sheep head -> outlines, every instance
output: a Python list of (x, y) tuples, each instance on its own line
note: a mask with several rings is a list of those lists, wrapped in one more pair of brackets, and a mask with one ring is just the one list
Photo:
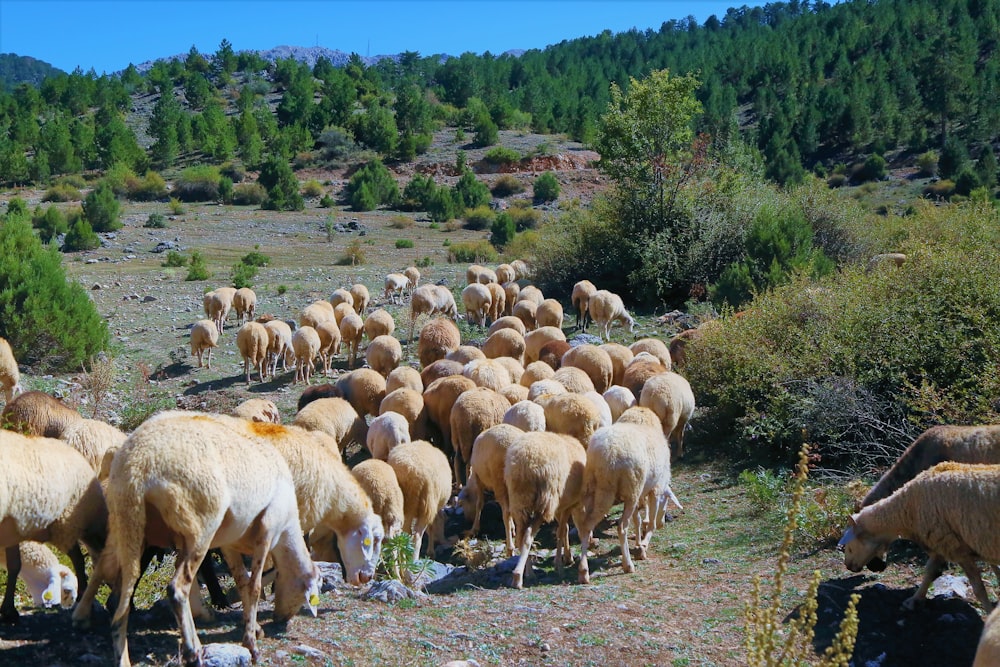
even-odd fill
[(318, 568), (311, 560), (306, 568), (290, 577), (288, 572), (279, 571), (275, 582), (274, 617), (277, 622), (286, 622), (292, 618), (301, 606), (307, 608), (313, 617), (318, 616), (318, 611), (321, 576)]
[(352, 585), (356, 586), (369, 582), (374, 576), (376, 567), (380, 557), (382, 544), (385, 536), (381, 520), (375, 513), (369, 512), (359, 526), (345, 532), (337, 532), (338, 544), (345, 567), (345, 580)]
[(890, 543), (878, 537), (866, 534), (864, 530), (857, 525), (856, 518), (858, 514), (849, 518), (849, 526), (838, 544), (844, 553), (845, 567), (852, 572), (860, 572), (866, 565), (872, 572), (880, 572), (886, 568), (885, 554)]

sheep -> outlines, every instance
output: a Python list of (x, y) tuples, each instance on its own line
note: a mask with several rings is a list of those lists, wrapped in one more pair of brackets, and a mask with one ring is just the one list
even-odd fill
[(547, 431), (571, 436), (581, 443), (584, 448), (595, 431), (600, 428), (601, 418), (600, 412), (593, 402), (581, 394), (573, 393), (540, 396), (537, 401), (544, 409)]
[(408, 341), (414, 340), (414, 333), (417, 320), (422, 313), (431, 316), (440, 313), (453, 319), (457, 319), (457, 309), (453, 295), (445, 286), (425, 285), (414, 290), (411, 296), (411, 310), (410, 314), (411, 324)]
[(448, 353), (458, 348), (461, 344), (461, 335), (459, 329), (452, 320), (445, 318), (435, 318), (423, 326), (420, 331), (418, 345), (418, 357), (422, 367), (426, 367), (434, 362), (445, 358)]
[(233, 305), (233, 301), (237, 290), (231, 287), (223, 287), (210, 292), (211, 296), (205, 295), (208, 302), (208, 316), (215, 322), (220, 333), (224, 330), (225, 321)]
[(497, 283), (502, 285), (515, 280), (516, 275), (513, 267), (509, 264), (504, 263), (497, 266), (495, 271), (497, 278)]
[[(19, 546), (20, 574), (35, 605), (48, 608), (58, 604), (67, 610), (75, 603), (78, 591), (78, 580), (71, 570), (60, 563), (55, 554), (42, 543), (31, 541), (22, 541)], [(6, 550), (0, 550), (0, 567), (7, 569)]]
[[(444, 454), (428, 442), (419, 440), (396, 447), (390, 452), (387, 461), (394, 471), (403, 494), (404, 504), (403, 530), (413, 537), (415, 560), (419, 555), (424, 534), (428, 528), (440, 520), (440, 513), (446, 504), (451, 493), (452, 485), (451, 469)], [(435, 530), (429, 532), (428, 553), (433, 557), (435, 550)]]
[(664, 434), (670, 442), (676, 444), (675, 453), (678, 459), (684, 456), (683, 440), (684, 431), (695, 409), (695, 397), (687, 380), (681, 375), (669, 371), (651, 377), (645, 384), (640, 394), (638, 402), (639, 406), (652, 409), (661, 420)]
[(463, 376), (473, 380), (477, 386), (499, 391), (504, 387), (510, 385), (512, 381), (509, 372), (505, 366), (494, 360), (487, 359), (469, 361), (463, 369)]
[(602, 428), (609, 426), (614, 422), (609, 404), (603, 397), (603, 395), (595, 391), (583, 392), (583, 396), (589, 400), (595, 407), (598, 411), (599, 415), (599, 427)]
[(454, 455), (450, 417), (452, 408), (458, 398), (463, 392), (477, 387), (473, 381), (463, 376), (449, 376), (432, 382), (425, 390), (423, 394), (424, 404), (427, 412), (428, 424), (434, 426), (441, 434), (440, 443), (441, 449), (448, 455)]
[(546, 431), (545, 412), (541, 405), (533, 401), (527, 400), (523, 400), (514, 404), (505, 411), (503, 418), (502, 423), (513, 426), (524, 432), (535, 431)]
[(603, 393), (603, 397), (607, 403), (611, 412), (612, 422), (617, 422), (622, 414), (630, 408), (637, 405), (637, 401), (633, 393), (626, 388), (618, 385), (613, 385)]
[(434, 380), (454, 375), (461, 375), (464, 369), (464, 364), (454, 361), (442, 358), (426, 366), (421, 372), (421, 379), (425, 390)]
[(977, 648), (974, 660), (973, 667), (994, 667), (1000, 664), (1000, 613), (995, 609), (986, 619)]
[(505, 293), (506, 301), (503, 313), (506, 316), (513, 316), (513, 309), (520, 291), (520, 286), (517, 282), (511, 281), (503, 285)]
[(3, 390), (5, 402), (9, 403), (15, 396), (23, 391), (20, 381), (20, 375), (18, 366), (11, 347), (8, 341), (4, 338), (0, 336), (0, 386)]
[(366, 336), (370, 342), (380, 335), (391, 335), (395, 329), (395, 323), (391, 314), (383, 308), (379, 308), (367, 316), (364, 320), (363, 328)]
[(299, 326), (309, 326), (314, 328), (321, 322), (334, 319), (334, 313), (332, 308), (328, 302), (324, 301), (318, 301), (307, 306), (300, 312), (299, 321)]
[(563, 321), (563, 308), (558, 300), (549, 298), (544, 300), (537, 306), (535, 317), (537, 327), (551, 326), (561, 328)]
[(241, 325), (250, 320), (254, 320), (257, 303), (257, 294), (250, 288), (244, 287), (236, 290), (233, 299), (233, 308), (236, 312), (238, 325)]
[(467, 284), (478, 284), (480, 272), (486, 268), (477, 264), (472, 264), (467, 267), (466, 276)]
[(588, 304), (589, 315), (600, 330), (601, 338), (606, 341), (610, 340), (610, 331), (613, 321), (620, 321), (623, 326), (627, 323), (630, 334), (634, 329), (636, 323), (626, 309), (620, 296), (607, 290), (599, 290), (590, 297)]
[(598, 291), (596, 287), (590, 280), (581, 280), (574, 284), (571, 296), (571, 301), (576, 317), (576, 321), (575, 328), (585, 332), (590, 321), (589, 314), (589, 297)]
[(329, 376), (333, 356), (339, 353), (342, 341), (341, 331), (334, 320), (327, 320), (318, 324), (315, 328), (316, 332), (319, 337), (320, 345), (318, 350), (318, 354), (323, 363), (323, 372), (324, 376)]
[(566, 436), (545, 432), (531, 432), (522, 434), (510, 444), (505, 455), (504, 474), (510, 514), (513, 521), (516, 545), (520, 553), (512, 575), (512, 586), (518, 589), (522, 587), (524, 570), (533, 540), (543, 523), (557, 520), (555, 566), (561, 574), (564, 559), (570, 557), (568, 550), (568, 526), (570, 515), (579, 513), (586, 452), (580, 443)]
[(670, 352), (668, 346), (661, 340), (653, 338), (643, 338), (632, 343), (629, 348), (635, 356), (641, 352), (647, 352), (657, 358), (664, 366), (668, 370), (672, 370), (672, 366)]
[(586, 372), (579, 368), (571, 366), (566, 366), (556, 370), (552, 379), (562, 384), (569, 392), (580, 393), (594, 392), (595, 388), (594, 384)]
[(608, 354), (612, 362), (613, 372), (611, 385), (621, 385), (623, 380), (625, 370), (634, 357), (634, 355), (628, 347), (617, 343), (605, 343), (598, 347)]
[(353, 305), (345, 302), (340, 302), (333, 309), (334, 320), (339, 328), (345, 317), (352, 315), (358, 315), (354, 309)]
[(864, 508), (850, 517), (849, 526), (839, 544), (843, 548), (845, 565), (851, 572), (859, 572), (865, 565), (877, 572), (885, 567), (884, 556), (891, 542), (900, 537), (916, 542), (930, 553), (923, 579), (916, 593), (903, 603), (904, 608), (912, 609), (917, 602), (925, 598), (928, 588), (947, 562), (955, 562), (962, 566), (977, 597), (986, 611), (993, 609), (975, 561), (984, 560), (992, 564), (1000, 563), (1000, 546), (995, 538), (997, 533), (995, 508), (1000, 500), (1000, 466), (944, 462), (922, 472), (891, 495)]
[(419, 282), (421, 277), (421, 273), (417, 267), (410, 266), (403, 270), (403, 275), (409, 280), (408, 288), (411, 292), (419, 286)]
[(331, 306), (335, 308), (342, 303), (346, 303), (351, 306), (352, 311), (354, 311), (354, 297), (348, 289), (338, 288), (332, 294), (329, 300)]
[(292, 346), (296, 359), (296, 369), (294, 383), (296, 384), (301, 380), (308, 385), (314, 368), (313, 361), (318, 354), (321, 346), (321, 340), (316, 329), (308, 325), (299, 327), (292, 335)]
[(503, 287), (499, 283), (492, 282), (485, 286), (490, 290), (491, 301), (488, 316), (491, 323), (494, 322), (502, 316), (506, 303), (506, 293)]
[(474, 283), (466, 286), (461, 293), (464, 309), (465, 307), (467, 320), (470, 325), (476, 324), (481, 328), (485, 328), (486, 322), (492, 303), (492, 296), (490, 291), (484, 284)]
[(546, 395), (555, 395), (568, 393), (567, 389), (559, 382), (551, 378), (547, 379), (541, 380), (535, 382), (529, 387), (528, 396), (528, 400), (535, 400)]
[(6, 429), (28, 435), (35, 435), (53, 438), (61, 437), (66, 428), (83, 418), (79, 412), (66, 406), (58, 399), (44, 392), (32, 390), (22, 393), (6, 404), (0, 416), (0, 423)]
[(402, 387), (386, 393), (379, 407), (379, 416), (391, 411), (401, 415), (406, 419), (411, 440), (423, 439), (426, 434), (428, 417), (422, 392), (418, 392), (410, 388)]
[(363, 316), (367, 310), (371, 300), (370, 294), (368, 289), (364, 284), (358, 283), (354, 283), (349, 290), (353, 300), (353, 306), (355, 311), (358, 315)]
[(24, 435), (0, 429), (0, 488), (4, 491), (0, 500), (0, 549), (6, 549), (7, 585), (0, 611), (0, 619), (10, 623), (18, 618), (14, 597), (17, 579), (21, 569), (19, 544), (29, 540), (49, 542), (71, 557), (79, 583), (86, 586), (86, 574), (84, 558), (79, 546), (84, 545), (95, 560), (104, 548), (108, 514), (103, 493), (93, 468), (84, 457), (64, 442), (52, 438)]
[(352, 311), (341, 320), (339, 324), (342, 344), (348, 347), (348, 368), (353, 368), (357, 357), (360, 344), (364, 331), (364, 323), (360, 316)]
[(501, 389), (499, 393), (505, 397), (512, 406), (519, 402), (528, 400), (529, 393), (529, 389), (519, 384), (512, 384)]
[(524, 360), (526, 365), (539, 359), (539, 352), (544, 344), (555, 340), (566, 341), (565, 335), (562, 330), (556, 327), (542, 327), (529, 332), (525, 336), (525, 355)]
[(639, 353), (627, 366), (623, 374), (621, 385), (629, 389), (635, 396), (640, 397), (646, 381), (655, 375), (667, 372), (666, 367), (658, 360), (649, 353)]
[[(263, 325), (254, 321), (249, 321), (238, 330), (236, 339), (238, 348), (242, 357), (247, 384), (251, 384), (251, 372), (255, 367), (258, 371), (260, 381), (265, 382), (268, 370), (267, 365), (269, 338), (267, 331)], [(296, 338), (293, 334), (293, 343)], [(316, 330), (312, 330), (314, 335)]]
[(669, 342), (668, 349), (672, 363), (675, 368), (683, 368), (686, 364), (686, 349), (689, 344), (702, 336), (706, 330), (701, 327), (693, 328), (682, 331), (675, 335)]
[(424, 386), (420, 373), (415, 369), (410, 366), (403, 365), (393, 369), (386, 378), (386, 393), (388, 394), (396, 389), (404, 387), (412, 389), (418, 393), (422, 393)]
[(555, 371), (547, 363), (540, 361), (537, 361), (526, 364), (524, 372), (521, 377), (520, 384), (529, 388), (535, 382), (540, 380), (551, 379), (554, 375)]
[(362, 417), (369, 415), (374, 417), (379, 415), (379, 407), (386, 394), (386, 380), (383, 376), (371, 369), (361, 368), (342, 375), (335, 384), (336, 393), (341, 397), (347, 400)]
[(341, 397), (341, 391), (333, 384), (326, 383), (318, 385), (305, 387), (300, 395), (297, 405), (297, 410), (300, 410), (310, 403), (321, 398), (337, 397)]
[(536, 315), (537, 311), (537, 304), (529, 300), (519, 300), (512, 306), (511, 315), (521, 320), (526, 331), (534, 331), (537, 327)]
[(354, 476), (370, 498), (374, 512), (381, 518), (383, 530), (386, 538), (391, 538), (400, 533), (402, 528), (404, 513), (404, 498), (394, 471), (384, 460), (370, 459), (357, 464), (351, 471)]
[(397, 303), (397, 296), (399, 300), (398, 303), (402, 303), (403, 295), (404, 290), (410, 285), (410, 281), (405, 275), (398, 273), (390, 273), (385, 277), (384, 286), (383, 298), (388, 299), (390, 303)]
[(662, 430), (662, 424), (658, 416), (651, 409), (635, 405), (625, 410), (619, 417), (617, 422), (621, 423), (636, 424)]
[(639, 546), (639, 560), (646, 560), (646, 550), (655, 522), (654, 511), (658, 513), (662, 498), (674, 496), (670, 490), (670, 450), (665, 438), (657, 428), (625, 423), (618, 424), (597, 430), (589, 440), (584, 477), (583, 505), (585, 509), (577, 526), (581, 541), (581, 555), (578, 567), (579, 583), (589, 583), (590, 579), (587, 553), (595, 526), (606, 516), (613, 505), (620, 500), (624, 504), (618, 527), (623, 570), (627, 574), (634, 571), (628, 540), (628, 524), (637, 517), (641, 505), (650, 494), (655, 500), (647, 505), (649, 517), (648, 535), (637, 535)]
[(538, 360), (547, 364), (555, 370), (560, 369), (562, 362), (562, 357), (571, 349), (571, 345), (565, 340), (552, 340), (542, 345), (538, 352)]
[(402, 358), (402, 348), (398, 340), (390, 335), (379, 335), (368, 346), (366, 350), (366, 361), (369, 367), (386, 377), (398, 366)]
[[(498, 276), (493, 270), (486, 267), (475, 265), (471, 265), (467, 271), (467, 278), (471, 283), (473, 281), (484, 285), (498, 282)], [(475, 267), (474, 274), (472, 272)]]
[[(112, 619), (112, 635), (118, 665), (128, 666), (127, 620), (144, 544), (155, 546), (181, 545), (168, 593), (182, 636), (182, 659), (187, 665), (200, 663), (200, 642), (194, 627), (189, 598), (197, 567), (210, 548), (220, 546), (241, 591), (244, 613), (243, 643), (255, 661), (260, 659), (255, 640), (262, 633), (257, 622), (257, 606), (261, 591), (261, 571), (268, 554), (273, 558), (279, 573), (275, 585), (275, 619), (288, 620), (304, 601), (315, 616), (319, 597), (319, 572), (309, 557), (302, 535), (293, 479), (286, 461), (275, 447), (243, 435), (233, 424), (278, 429), (283, 427), (194, 412), (165, 412), (146, 421), (135, 430), (114, 458), (107, 490), (110, 524), (109, 547), (99, 558), (91, 580), (73, 614), (74, 626), (87, 626), (94, 597), (102, 581), (119, 582), (119, 601)], [(241, 553), (253, 555), (251, 572), (247, 572)]]
[(906, 262), (908, 258), (906, 254), (900, 253), (885, 253), (875, 255), (870, 259), (865, 269), (865, 273), (869, 273), (879, 267), (888, 266), (900, 267)]
[(488, 330), (486, 335), (491, 336), (498, 331), (504, 329), (511, 329), (516, 331), (523, 337), (526, 332), (524, 324), (520, 319), (511, 315), (506, 315), (493, 321)]
[(266, 399), (253, 398), (244, 401), (238, 405), (233, 410), (233, 416), (248, 420), (249, 421), (280, 424), (281, 420), (280, 412), (276, 405), (271, 401)]
[(530, 278), (532, 275), (530, 268), (523, 260), (518, 259), (510, 262), (510, 264), (515, 273), (515, 280), (526, 278)]
[(561, 367), (575, 367), (584, 371), (593, 383), (595, 391), (603, 393), (612, 385), (614, 374), (614, 364), (609, 354), (598, 346), (583, 344), (572, 348), (565, 353), (561, 360)]
[(472, 519), (472, 526), (467, 532), (468, 537), (479, 534), (481, 514), (485, 501), (485, 493), (492, 491), (497, 502), (500, 506), (504, 520), (506, 556), (512, 556), (514, 548), (513, 537), (514, 531), (509, 509), (504, 471), (506, 453), (511, 443), (524, 433), (521, 430), (508, 424), (499, 424), (481, 433), (474, 442), (469, 468), (469, 479), (458, 495), (457, 502), (462, 509), (465, 517)]
[(99, 472), (107, 452), (116, 450), (123, 444), (128, 436), (116, 427), (99, 420), (82, 418), (72, 422), (60, 434), (59, 439), (65, 442), (84, 457), (95, 472)]
[(485, 387), (477, 387), (464, 392), (456, 399), (450, 414), (450, 427), (454, 450), (453, 464), (455, 481), (462, 485), (466, 481), (466, 467), (471, 458), (473, 443), (480, 433), (503, 422), (504, 415), (510, 405), (506, 398), (495, 391)]
[(291, 424), (309, 431), (319, 431), (333, 439), (342, 457), (348, 446), (355, 443), (361, 445), (366, 444), (368, 427), (365, 420), (347, 400), (337, 397), (326, 397), (312, 401), (298, 411)]
[(519, 385), (521, 378), (525, 371), (520, 359), (508, 356), (499, 356), (494, 359), (495, 362), (505, 367), (510, 375), (510, 380), (513, 385)]
[(538, 307), (546, 299), (540, 289), (533, 285), (528, 285), (520, 290), (517, 298), (518, 302), (526, 300), (532, 302)]
[(216, 323), (208, 319), (202, 319), (193, 324), (190, 331), (190, 339), (191, 355), (198, 359), (198, 367), (201, 368), (203, 364), (203, 354), (207, 349), (207, 367), (211, 370), (211, 365), (212, 349), (218, 347), (219, 333)]
[(411, 442), (410, 425), (406, 417), (399, 413), (392, 411), (387, 411), (374, 419), (369, 426), (366, 442), (366, 448), (374, 459), (386, 461), (392, 449), (402, 444)]
[(486, 359), (485, 354), (477, 347), (470, 345), (461, 345), (446, 355), (445, 359), (456, 361), (465, 365), (472, 361)]

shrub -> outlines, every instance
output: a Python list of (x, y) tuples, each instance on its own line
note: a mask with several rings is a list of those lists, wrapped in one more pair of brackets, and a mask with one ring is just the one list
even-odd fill
[(242, 206), (253, 205), (260, 205), (267, 199), (267, 191), (260, 183), (244, 183), (233, 186), (232, 199), (233, 204)]
[(453, 190), (453, 198), (459, 209), (472, 208), (485, 205), (489, 203), (491, 198), (490, 192), (487, 186), (482, 182), (477, 179), (471, 170), (465, 169)]
[(184, 214), (185, 210), (179, 199), (172, 197), (168, 203), (168, 207), (172, 215), (180, 215)]
[(354, 211), (364, 211), (373, 210), (381, 205), (394, 205), (399, 199), (399, 192), (395, 180), (390, 172), (380, 160), (372, 160), (352, 175), (347, 187), (347, 196)]
[(395, 215), (389, 220), (388, 226), (393, 229), (406, 229), (410, 228), (415, 224), (413, 218), (403, 215)]
[(919, 156), (917, 160), (918, 170), (919, 176), (932, 177), (937, 173), (939, 157), (936, 151), (927, 151)]
[(320, 199), (319, 203), (319, 207), (324, 208), (332, 208), (335, 204), (335, 200), (328, 194), (324, 194)]
[(219, 167), (220, 175), (227, 178), (235, 184), (238, 184), (245, 180), (247, 173), (245, 167), (239, 163), (231, 162), (227, 162)]
[(55, 181), (55, 185), (61, 185), (70, 187), (76, 189), (82, 189), (87, 186), (87, 182), (81, 174), (68, 174), (61, 177)]
[(80, 219), (73, 223), (66, 234), (62, 248), (62, 252), (72, 252), (88, 250), (92, 250), (100, 247), (100, 239), (94, 231), (89, 223), (84, 219)]
[(159, 213), (154, 212), (149, 215), (143, 227), (161, 229), (167, 227), (165, 216)]
[(438, 188), (430, 176), (417, 173), (408, 183), (403, 190), (402, 197), (402, 201), (400, 205), (403, 210), (426, 210), (433, 194)]
[(424, 257), (416, 261), (415, 266), (419, 268), (423, 268), (428, 267), (433, 265), (433, 260), (428, 256)]
[(232, 285), (238, 289), (252, 287), (254, 278), (257, 276), (258, 270), (257, 265), (248, 264), (243, 262), (238, 262), (232, 266), (230, 276)]
[(515, 222), (508, 213), (504, 212), (497, 216), (491, 226), (491, 230), (490, 243), (499, 250), (505, 249), (514, 239), (516, 235), (516, 229)]
[(280, 284), (277, 288), (277, 294), (280, 296), (286, 294), (288, 289), (286, 285), (282, 284)]
[(449, 262), (454, 263), (494, 263), (498, 261), (499, 255), (495, 248), (487, 241), (481, 239), (480, 241), (459, 243), (453, 244), (449, 247)]
[(80, 201), (82, 198), (82, 193), (75, 187), (66, 183), (62, 183), (51, 186), (47, 189), (42, 199), (43, 202), (57, 202)]
[(157, 173), (152, 171), (148, 171), (144, 178), (132, 177), (126, 180), (127, 195), (128, 199), (134, 201), (153, 201), (160, 200), (166, 197), (167, 193), (166, 183), (162, 177)]
[(839, 174), (835, 173), (827, 179), (827, 183), (828, 187), (833, 188), (838, 188), (842, 187), (847, 184), (847, 177), (843, 174)]
[(979, 178), (972, 166), (968, 165), (961, 170), (955, 181), (955, 193), (965, 196), (969, 196), (971, 192), (981, 185)]
[(365, 264), (367, 259), (366, 253), (359, 239), (354, 239), (346, 247), (344, 253), (337, 262), (338, 265), (348, 265), (353, 266)]
[(474, 122), (474, 128), (475, 135), (473, 141), (474, 147), (483, 147), (490, 146), (498, 142), (499, 132), (497, 126), (490, 117), (488, 113), (480, 113)]
[(533, 184), (533, 199), (535, 203), (544, 203), (554, 201), (559, 198), (560, 188), (559, 183), (555, 176), (552, 172), (547, 172), (537, 177)]
[(229, 178), (222, 176), (219, 180), (219, 201), (226, 204), (231, 204), (233, 199), (233, 183)]
[(465, 224), (465, 228), (470, 230), (477, 231), (485, 230), (491, 226), (496, 216), (492, 209), (485, 205), (482, 205), (475, 208), (466, 209), (464, 217)]
[(179, 252), (171, 250), (167, 254), (165, 261), (160, 265), (164, 267), (182, 267), (187, 265), (187, 259)]
[(192, 254), (189, 265), (189, 270), (185, 280), (188, 281), (200, 281), (209, 279), (210, 275), (206, 262), (201, 252), (196, 250)]
[(923, 188), (922, 192), (924, 196), (936, 199), (950, 199), (955, 192), (956, 186), (954, 181), (947, 179), (942, 179), (932, 183), (930, 183)]
[(120, 206), (108, 182), (102, 181), (92, 192), (88, 194), (83, 204), (84, 217), (95, 232), (109, 232), (122, 228), (119, 219)]
[(505, 212), (513, 220), (517, 231), (523, 231), (536, 228), (541, 218), (540, 212), (532, 208), (529, 202), (521, 200), (517, 202)]
[(516, 150), (502, 146), (495, 146), (486, 152), (483, 158), (486, 163), (497, 165), (503, 165), (517, 162), (521, 159), (521, 155)]
[(213, 202), (219, 200), (219, 184), (221, 177), (218, 167), (203, 165), (185, 168), (174, 183), (174, 194), (182, 202)]
[(523, 192), (525, 189), (524, 185), (514, 176), (510, 174), (504, 174), (495, 181), (491, 191), (494, 196), (501, 198), (506, 197)]
[(241, 258), (240, 262), (249, 266), (262, 267), (267, 266), (271, 261), (270, 257), (261, 253), (255, 249)]
[(464, 224), (461, 220), (456, 219), (447, 221), (444, 226), (445, 231), (449, 232), (453, 232), (463, 228)]
[(443, 222), (451, 220), (457, 215), (458, 206), (455, 201), (451, 190), (445, 187), (439, 187), (434, 190), (426, 204), (426, 209), (433, 222)]
[(938, 171), (942, 178), (949, 179), (953, 178), (959, 174), (969, 161), (968, 151), (965, 145), (953, 134), (949, 134), (942, 149), (938, 163)]
[(66, 233), (69, 228), (68, 222), (61, 212), (55, 206), (49, 206), (44, 213), (36, 212), (32, 219), (32, 226), (39, 230), (39, 238), (44, 243), (48, 243), (58, 235)]
[(290, 211), (299, 211), (304, 209), (304, 202), (302, 197), (299, 193), (298, 182), (291, 167), (285, 159), (276, 155), (268, 159), (261, 170), (258, 181), (267, 191), (267, 196), (261, 207), (269, 210)]
[(319, 197), (324, 194), (324, 189), (321, 183), (314, 179), (309, 179), (303, 186), (302, 191), (303, 197), (314, 198)]
[(408, 249), (414, 247), (414, 241), (409, 239), (397, 239), (395, 242), (395, 248), (400, 249)]
[(102, 180), (109, 185), (116, 196), (124, 196), (127, 194), (129, 181), (137, 178), (131, 167), (122, 162), (117, 162), (109, 167), (104, 173)]
[(856, 182), (866, 182), (883, 180), (886, 175), (886, 162), (884, 158), (876, 153), (867, 158), (863, 164), (854, 171), (853, 180)]
[(53, 248), (45, 248), (34, 234), (26, 215), (14, 206), (14, 213), (7, 212), (0, 225), (0, 310), (4, 315), (0, 320), (0, 335), (8, 340), (18, 361), (32, 367), (33, 373), (41, 374), (50, 370), (79, 370), (81, 364), (107, 347), (109, 336), (106, 323), (87, 293), (79, 283), (67, 279), (58, 252)]

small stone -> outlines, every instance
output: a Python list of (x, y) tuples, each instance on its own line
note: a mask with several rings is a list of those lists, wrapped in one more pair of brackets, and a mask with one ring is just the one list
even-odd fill
[(98, 263), (99, 260), (94, 258), (90, 258), (86, 260), (85, 259), (85, 264), (94, 264)]
[(702, 563), (707, 565), (710, 564), (721, 564), (721, 560), (717, 558), (704, 558), (702, 562)]
[(293, 651), (297, 654), (316, 659), (324, 660), (328, 657), (322, 652), (317, 649), (304, 645), (300, 645), (293, 648)]
[(155, 301), (158, 299), (157, 298), (151, 295), (146, 295), (146, 296), (142, 298), (142, 302), (146, 303)]
[(550, 651), (551, 647), (548, 643), (542, 643), (539, 647), (542, 652), (546, 652)]
[(252, 660), (250, 651), (241, 645), (229, 643), (212, 643), (203, 645), (202, 656), (204, 667), (250, 667)]
[(92, 287), (91, 289), (94, 290), (98, 290), (102, 289), (102, 287), (99, 283), (95, 283)]

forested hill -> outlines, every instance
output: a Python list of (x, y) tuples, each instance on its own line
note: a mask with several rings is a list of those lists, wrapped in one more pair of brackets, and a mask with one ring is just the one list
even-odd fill
[[(480, 146), (495, 142), (496, 128), (566, 133), (585, 142), (593, 139), (613, 81), (626, 88), (630, 80), (667, 67), (677, 75), (693, 71), (701, 82), (697, 94), (704, 107), (699, 129), (714, 135), (739, 128), (764, 154), (768, 175), (781, 182), (795, 182), (808, 170), (822, 170), (874, 154), (889, 157), (939, 150), (944, 166), (980, 157), (1000, 132), (1000, 57), (1000, 0), (856, 0), (835, 4), (794, 0), (732, 10), (698, 24), (692, 19), (666, 22), (658, 29), (583, 37), (518, 55), (466, 54), (446, 59), (409, 52), (368, 65), (356, 53), (340, 68), (323, 57), (311, 67), (290, 59), (269, 63), (258, 54), (236, 51), (225, 39), (215, 54), (201, 55), (193, 48), (185, 59), (158, 62), (141, 75), (134, 66), (112, 77), (75, 72), (48, 78), (35, 93), (22, 89), (0, 100), (0, 182), (16, 183), (77, 169), (104, 168), (121, 161), (136, 169), (171, 167), (177, 159), (218, 163), (238, 157), (251, 168), (275, 150), (288, 158), (318, 149), (335, 158), (351, 140), (387, 159), (410, 159), (428, 148), (431, 129), (442, 124), (463, 126)], [(133, 103), (140, 98), (158, 105), (151, 113)]]
[(0, 54), (0, 90), (11, 91), (18, 83), (29, 83), (37, 86), (47, 77), (63, 74), (62, 71), (43, 61), (30, 57), (8, 53)]

